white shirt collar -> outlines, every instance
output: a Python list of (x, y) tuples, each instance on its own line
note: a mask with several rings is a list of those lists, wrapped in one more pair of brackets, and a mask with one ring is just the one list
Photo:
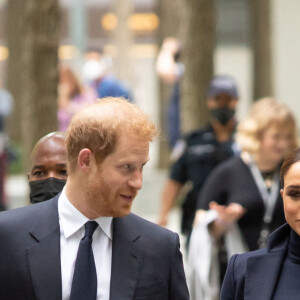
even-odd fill
[[(90, 220), (74, 207), (68, 199), (65, 193), (65, 186), (58, 200), (58, 207), (59, 219), (66, 239), (72, 235), (76, 232), (82, 227), (83, 227), (86, 222)], [(94, 220), (98, 223), (103, 232), (107, 235), (110, 240), (112, 240), (112, 217), (99, 217)]]

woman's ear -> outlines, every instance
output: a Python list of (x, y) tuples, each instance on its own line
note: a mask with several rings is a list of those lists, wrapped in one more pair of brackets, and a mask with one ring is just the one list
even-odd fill
[(93, 154), (91, 150), (87, 148), (85, 148), (81, 150), (78, 155), (78, 166), (82, 171), (86, 173), (90, 172), (90, 171), (92, 167), (92, 163), (94, 159), (94, 158)]
[(280, 193), (282, 198), (283, 198), (283, 189), (280, 189)]

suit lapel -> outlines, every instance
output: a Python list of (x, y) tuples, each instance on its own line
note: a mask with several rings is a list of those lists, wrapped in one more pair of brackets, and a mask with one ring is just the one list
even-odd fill
[(132, 220), (133, 216), (130, 215), (124, 218), (115, 218), (113, 225), (113, 235), (112, 258), (111, 283), (110, 288), (110, 300), (120, 300), (118, 299), (126, 300), (133, 299), (134, 294), (141, 268), (145, 252), (138, 247), (138, 243), (140, 236), (138, 232), (138, 228), (133, 224)]
[(38, 218), (36, 224), (30, 233), (30, 234), (37, 242), (31, 247), (27, 249), (27, 253), (28, 263), (32, 280), (33, 287), (35, 292), (36, 299), (49, 300), (54, 300), (61, 299), (62, 295), (60, 253), (60, 230), (59, 225), (57, 204), (58, 196), (52, 200), (48, 200), (46, 205), (41, 206), (41, 210), (37, 215)]

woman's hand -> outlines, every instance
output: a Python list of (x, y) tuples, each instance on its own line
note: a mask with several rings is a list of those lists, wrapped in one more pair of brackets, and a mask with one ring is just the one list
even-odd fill
[(239, 204), (235, 203), (232, 203), (227, 206), (217, 204), (216, 202), (210, 202), (209, 207), (210, 209), (215, 210), (217, 211), (218, 215), (217, 219), (210, 225), (210, 229), (211, 233), (215, 238), (215, 239), (219, 239), (228, 229), (232, 224), (238, 220), (246, 213), (246, 209)]
[(212, 201), (209, 205), (209, 208), (217, 211), (218, 213), (218, 220), (222, 223), (230, 225), (241, 218), (246, 212), (246, 209), (241, 206), (241, 205), (236, 203), (232, 203), (227, 206), (217, 204), (217, 203)]

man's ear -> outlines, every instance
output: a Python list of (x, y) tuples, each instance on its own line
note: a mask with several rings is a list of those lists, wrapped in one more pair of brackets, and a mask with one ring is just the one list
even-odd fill
[(283, 198), (283, 189), (280, 189), (280, 193), (282, 198)]
[(91, 168), (92, 168), (92, 164), (94, 160), (94, 156), (91, 150), (87, 148), (85, 148), (81, 150), (78, 155), (78, 165), (81, 170), (86, 173), (90, 172)]

